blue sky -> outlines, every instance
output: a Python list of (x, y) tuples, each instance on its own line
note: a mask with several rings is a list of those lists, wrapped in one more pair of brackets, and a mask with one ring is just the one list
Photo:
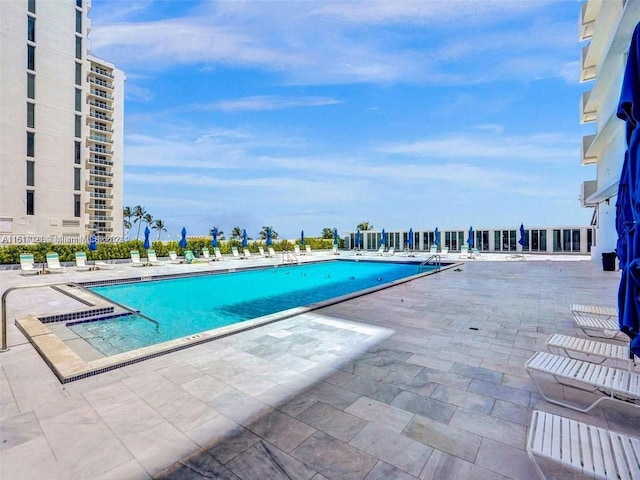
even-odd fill
[(368, 2), (323, 2), (245, 1), (229, 2), (92, 0), (91, 53), (114, 63), (127, 73), (125, 115), (125, 205), (143, 205), (154, 217), (163, 218), (173, 239), (184, 224), (190, 235), (205, 234), (215, 225), (228, 233), (237, 225), (255, 237), (263, 225), (270, 225), (284, 238), (319, 235), (324, 227), (337, 227), (342, 235), (366, 219), (377, 229), (435, 229), (529, 225), (588, 225), (592, 211), (579, 207), (579, 183), (596, 177), (593, 168), (580, 166), (579, 147), (582, 136), (594, 128), (578, 124), (579, 93), (592, 87), (578, 84), (578, 2), (490, 1)]

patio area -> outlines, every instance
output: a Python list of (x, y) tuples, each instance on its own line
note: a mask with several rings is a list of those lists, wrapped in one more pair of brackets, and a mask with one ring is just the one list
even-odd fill
[[(12, 324), (17, 315), (67, 309), (74, 300), (49, 289), (17, 292), (9, 298), (9, 352), (0, 353), (0, 478), (22, 479), (284, 479), (425, 480), (448, 479), (536, 479), (536, 473), (524, 450), (532, 409), (539, 409), (638, 436), (640, 419), (637, 407), (607, 403), (587, 415), (549, 404), (537, 394), (523, 364), (554, 333), (578, 335), (568, 310), (571, 303), (614, 306), (620, 272), (603, 272), (600, 264), (563, 257), (525, 261), (468, 261), (459, 267), (308, 313), (64, 385), (60, 384), (44, 361)], [(119, 271), (87, 272), (45, 277), (47, 282), (72, 281), (95, 274), (107, 279), (140, 274), (139, 269), (122, 266)], [(43, 279), (21, 277), (14, 271), (1, 271), (2, 290)], [(586, 394), (550, 384), (567, 399), (579, 399)], [(250, 263), (228, 260), (206, 268), (241, 267)], [(552, 478), (573, 478), (569, 472), (554, 470)], [(147, 269), (159, 273), (179, 265)]]

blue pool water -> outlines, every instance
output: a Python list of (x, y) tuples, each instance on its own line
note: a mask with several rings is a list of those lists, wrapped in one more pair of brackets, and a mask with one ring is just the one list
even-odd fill
[(127, 315), (106, 320), (73, 324), (70, 328), (104, 354), (109, 355), (195, 334), (296, 307), (307, 305), (417, 274), (418, 264), (409, 264), (370, 262), (334, 261), (294, 266), (286, 266), (238, 272), (95, 287), (91, 290), (117, 302), (125, 305), (155, 320), (157, 324), (137, 315)]

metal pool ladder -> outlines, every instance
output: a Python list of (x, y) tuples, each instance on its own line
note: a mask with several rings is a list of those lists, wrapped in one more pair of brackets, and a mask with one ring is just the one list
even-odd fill
[(430, 256), (425, 260), (419, 264), (418, 269), (420, 273), (424, 272), (425, 271), (425, 267), (431, 266), (435, 266), (437, 270), (440, 270), (441, 266), (441, 259), (440, 255), (436, 254)]

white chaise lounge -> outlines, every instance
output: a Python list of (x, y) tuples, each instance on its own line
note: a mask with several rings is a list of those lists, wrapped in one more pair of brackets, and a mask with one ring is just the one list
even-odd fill
[(60, 265), (58, 253), (51, 252), (46, 254), (47, 270), (52, 273), (66, 273), (66, 269)]
[(86, 253), (82, 251), (77, 251), (79, 252), (75, 252), (75, 264), (76, 262), (75, 270), (78, 271), (87, 271), (91, 270), (91, 266), (87, 264), (87, 257)]
[(547, 478), (538, 462), (540, 458), (581, 474), (588, 478), (607, 479), (624, 479), (628, 480), (640, 478), (640, 439), (546, 412), (535, 410), (532, 415), (527, 444), (527, 452), (539, 476), (543, 480)]
[(603, 316), (609, 318), (618, 318), (618, 309), (614, 307), (608, 307), (587, 305), (577, 304), (571, 304), (570, 309), (571, 313), (575, 316), (585, 316), (589, 317), (596, 316)]
[(628, 346), (612, 344), (578, 337), (574, 337), (560, 334), (553, 334), (546, 342), (547, 348), (554, 354), (554, 349), (563, 351), (568, 357), (586, 361), (592, 363), (601, 364), (608, 360), (619, 362), (623, 362), (633, 370), (634, 364), (639, 359), (631, 360), (629, 356), (630, 350)]
[(39, 272), (35, 267), (34, 259), (33, 254), (20, 254), (20, 264), (21, 268), (20, 275), (29, 275), (38, 274)]
[(583, 316), (574, 316), (574, 322), (587, 336), (601, 338), (614, 339), (622, 341), (628, 341), (628, 337), (619, 330), (618, 319), (600, 317), (602, 318)]

